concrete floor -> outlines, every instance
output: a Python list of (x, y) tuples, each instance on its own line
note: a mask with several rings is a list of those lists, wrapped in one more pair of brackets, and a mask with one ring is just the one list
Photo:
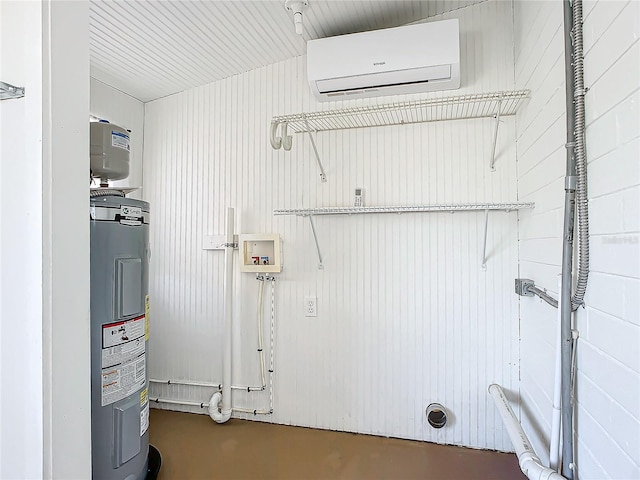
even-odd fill
[(278, 425), (233, 419), (222, 425), (215, 424), (208, 416), (152, 409), (150, 423), (150, 442), (158, 448), (162, 455), (162, 467), (158, 480), (249, 479), (307, 480), (324, 479), (372, 480), (379, 479), (465, 480), (502, 479), (517, 480), (526, 478), (519, 469), (516, 455), (411, 441)]

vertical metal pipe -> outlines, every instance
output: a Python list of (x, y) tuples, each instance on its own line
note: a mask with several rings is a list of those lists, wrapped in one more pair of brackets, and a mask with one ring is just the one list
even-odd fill
[(562, 271), (561, 316), (561, 363), (562, 385), (561, 397), (562, 405), (562, 437), (563, 441), (562, 456), (562, 474), (569, 479), (573, 479), (573, 473), (569, 468), (573, 461), (573, 412), (571, 378), (571, 367), (572, 347), (571, 322), (572, 308), (571, 304), (573, 239), (575, 200), (575, 192), (566, 193), (565, 210), (565, 222)]
[(574, 149), (575, 113), (573, 75), (573, 49), (571, 33), (573, 28), (573, 14), (570, 0), (563, 0), (564, 24), (565, 68), (567, 161), (565, 183), (564, 223), (563, 230), (562, 275), (560, 302), (561, 316), (561, 341), (562, 407), (562, 475), (568, 479), (573, 479), (573, 413), (571, 379), (572, 336), (571, 331), (571, 319), (572, 307), (571, 303), (573, 264), (573, 236), (575, 217), (576, 174)]

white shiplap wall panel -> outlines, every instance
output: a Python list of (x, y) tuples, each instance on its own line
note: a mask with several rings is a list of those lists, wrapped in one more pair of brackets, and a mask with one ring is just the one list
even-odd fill
[[(277, 281), (277, 324), (274, 416), (258, 419), (282, 423), (505, 450), (512, 448), (486, 391), (492, 381), (504, 385), (518, 405), (518, 300), (512, 293), (513, 278), (517, 275), (517, 212), (490, 214), (487, 271), (481, 269), (483, 213), (376, 215), (359, 215), (317, 218), (316, 225), (325, 267), (319, 271), (309, 222), (299, 217), (273, 217), (273, 209), (352, 204), (354, 187), (364, 187), (366, 205), (458, 202), (510, 201), (516, 199), (515, 118), (505, 118), (500, 128), (496, 173), (488, 169), (493, 123), (486, 119), (318, 133), (317, 142), (329, 179), (322, 185), (307, 137), (296, 135), (291, 152), (271, 150), (267, 136), (271, 116), (348, 105), (340, 103), (316, 104), (306, 83), (304, 56), (271, 65), (145, 104), (144, 197), (151, 202), (152, 301), (150, 377), (220, 382), (222, 377), (223, 252), (202, 251), (202, 236), (223, 233), (225, 208), (236, 207), (236, 231), (244, 233), (278, 232), (283, 240), (284, 268)], [(489, 1), (436, 18), (460, 18), (462, 35), (462, 94), (513, 88), (513, 62), (510, 2)], [(234, 384), (257, 384), (259, 376), (256, 348), (257, 285), (253, 275), (236, 272), (234, 282)], [(154, 385), (151, 396), (208, 402), (211, 389)], [(434, 400), (450, 408), (450, 426), (437, 432), (427, 425), (423, 409)], [(267, 393), (234, 392), (234, 405), (264, 408), (268, 405)], [(317, 295), (318, 317), (303, 317), (304, 295)]]
[[(577, 442), (577, 471), (581, 479), (630, 479), (640, 477), (640, 385), (638, 301), (640, 296), (639, 221), (640, 172), (638, 168), (639, 106), (640, 71), (638, 48), (640, 16), (638, 1), (584, 1), (584, 34), (586, 103), (591, 262), (585, 309), (578, 309), (577, 320), (580, 338), (577, 344), (578, 361), (576, 434)], [(520, 201), (536, 201), (536, 211), (522, 213), (520, 224), (520, 275), (557, 294), (556, 274), (560, 272), (565, 161), (565, 138), (562, 9), (561, 2), (515, 1), (514, 8), (516, 87), (532, 89), (531, 100), (517, 113), (518, 186)], [(537, 299), (521, 299), (521, 386), (523, 422), (539, 456), (548, 458), (555, 339), (556, 311)]]

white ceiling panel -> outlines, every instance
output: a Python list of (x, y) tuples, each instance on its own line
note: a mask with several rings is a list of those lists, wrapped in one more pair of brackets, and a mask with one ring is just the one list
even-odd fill
[(90, 0), (90, 38), (91, 76), (145, 102), (286, 59), (304, 54), (306, 40), (402, 25), (479, 2), (484, 0), (451, 0), (407, 1), (403, 0), (355, 1), (309, 0), (309, 7), (303, 14), (304, 32), (302, 36), (295, 34), (291, 12), (286, 11), (283, 0), (246, 1), (242, 0), (213, 1), (209, 0), (166, 1), (158, 0)]

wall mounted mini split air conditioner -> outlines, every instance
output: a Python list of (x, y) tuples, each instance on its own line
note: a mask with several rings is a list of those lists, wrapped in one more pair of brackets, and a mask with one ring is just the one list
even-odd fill
[(307, 43), (307, 71), (311, 90), (320, 101), (339, 100), (377, 96), (455, 89), (460, 88), (460, 68), (459, 25), (457, 19), (433, 22), (312, 40)]

